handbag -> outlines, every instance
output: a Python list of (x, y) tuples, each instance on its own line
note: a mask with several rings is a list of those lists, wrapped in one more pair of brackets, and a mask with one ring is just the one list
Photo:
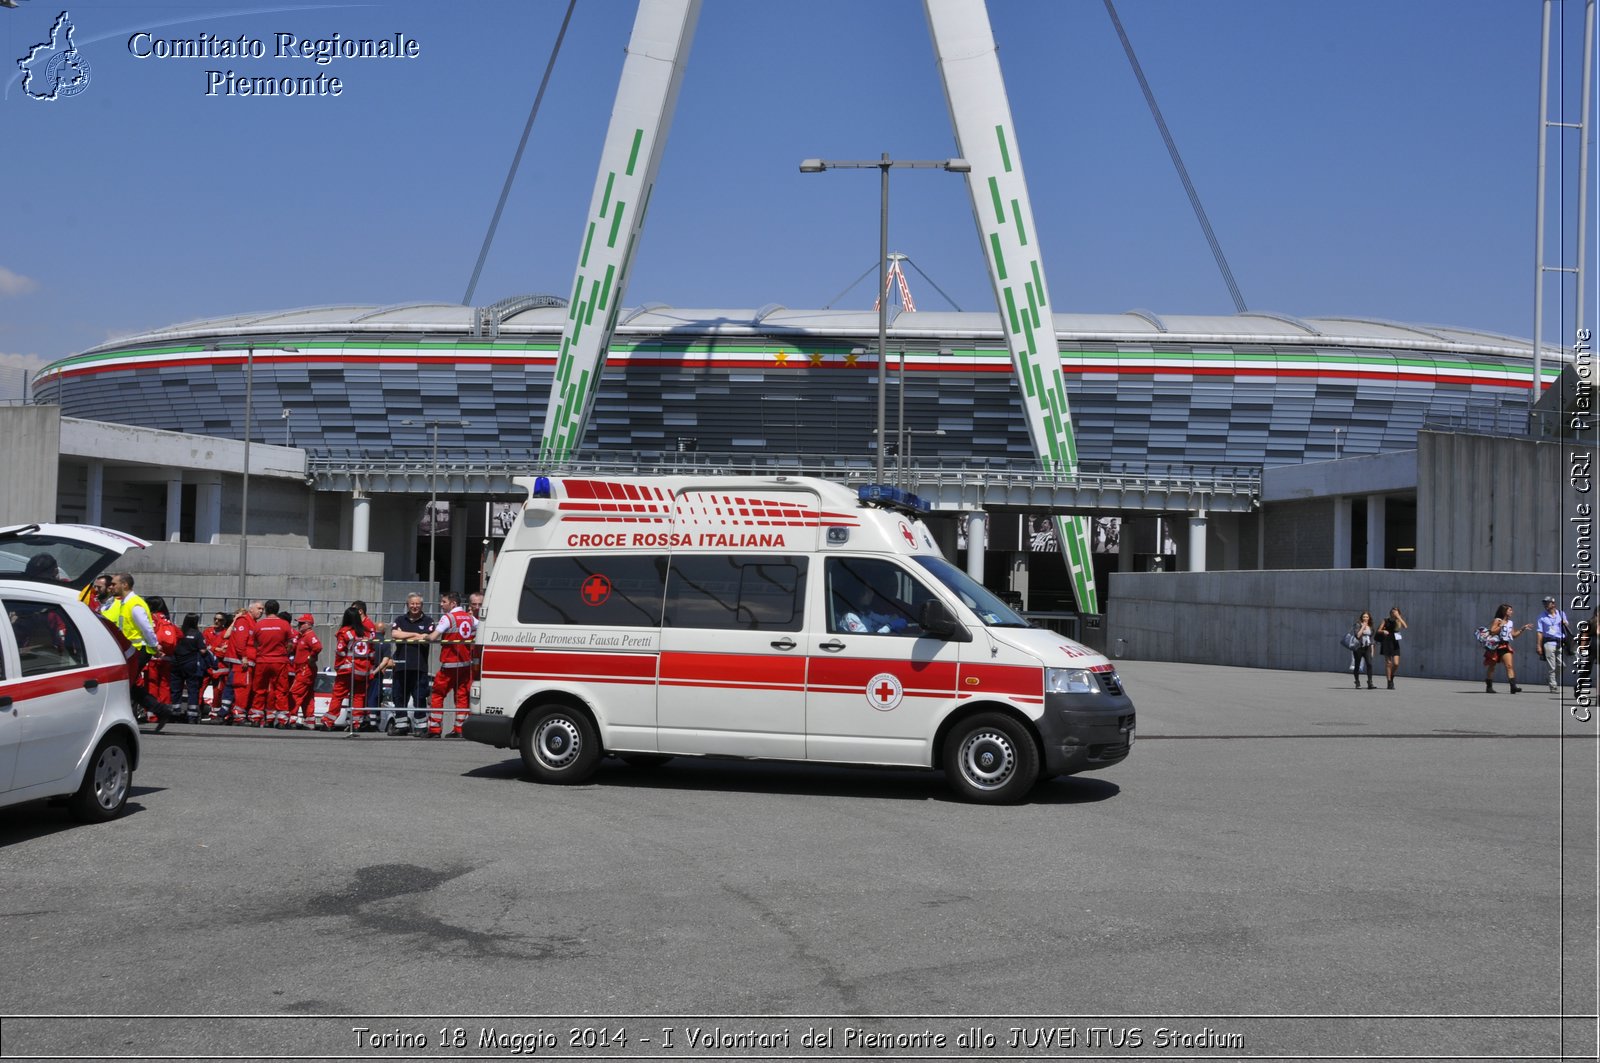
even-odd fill
[(1342, 636), (1341, 643), (1347, 649), (1353, 651), (1359, 648), (1361, 644), (1359, 639), (1352, 630)]

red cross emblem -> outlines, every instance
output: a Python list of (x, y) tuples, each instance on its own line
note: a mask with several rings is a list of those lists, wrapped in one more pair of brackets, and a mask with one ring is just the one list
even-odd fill
[(599, 574), (593, 574), (582, 584), (580, 592), (585, 604), (592, 606), (597, 606), (603, 603), (608, 599), (611, 592), (611, 585), (609, 579)]
[(898, 706), (903, 696), (903, 688), (897, 677), (889, 673), (881, 673), (874, 676), (868, 681), (865, 692), (868, 703), (874, 708), (880, 711), (890, 711)]
[(900, 532), (909, 545), (914, 548), (917, 544), (915, 536), (907, 524), (902, 521), (899, 525)]

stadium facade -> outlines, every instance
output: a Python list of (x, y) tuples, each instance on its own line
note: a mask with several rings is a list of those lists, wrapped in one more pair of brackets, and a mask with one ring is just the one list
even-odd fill
[[(527, 297), (484, 309), (445, 304), (325, 307), (197, 321), (115, 340), (49, 365), (33, 381), (33, 401), (59, 405), (66, 416), (244, 439), (248, 383), (257, 442), (288, 442), (311, 453), (377, 454), (437, 444), (444, 453), (536, 451), (567, 309), (549, 297)], [(1350, 318), (1298, 318), (1261, 312), (1228, 316), (1173, 316), (1135, 311), (1108, 315), (1057, 314), (1058, 337), (1080, 460), (1092, 463), (1190, 463), (1268, 467), (1414, 448), (1424, 424), (1501, 431), (1525, 411), (1534, 372), (1528, 341), (1461, 329)], [(872, 456), (876, 439), (877, 315), (862, 311), (688, 310), (649, 306), (621, 313), (582, 449), (642, 453), (691, 449), (702, 453)], [(1033, 461), (999, 317), (994, 313), (898, 312), (888, 331), (889, 439), (896, 439), (902, 405), (915, 461)], [(1563, 364), (1549, 357), (1543, 367), (1548, 387)]]

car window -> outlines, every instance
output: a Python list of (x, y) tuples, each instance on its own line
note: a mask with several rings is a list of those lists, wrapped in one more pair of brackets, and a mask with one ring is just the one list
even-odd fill
[(921, 605), (934, 596), (894, 562), (868, 558), (829, 558), (826, 567), (828, 631), (832, 633), (887, 635), (918, 637), (923, 633), (918, 621)]
[(87, 667), (87, 656), (82, 637), (63, 607), (56, 604), (10, 599), (4, 603), (18, 649), (19, 674), (22, 678)]
[(727, 630), (800, 631), (807, 559), (799, 556), (680, 554), (672, 556), (667, 584), (664, 627)]
[(656, 627), (660, 625), (667, 559), (662, 555), (620, 555), (584, 555), (531, 558), (527, 569), (517, 613), (519, 624)]

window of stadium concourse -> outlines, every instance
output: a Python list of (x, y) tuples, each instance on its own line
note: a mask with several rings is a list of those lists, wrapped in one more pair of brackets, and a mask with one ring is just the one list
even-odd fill
[[(1387, 569), (1414, 569), (1416, 565), (1416, 521), (1417, 507), (1415, 499), (1400, 497), (1389, 497), (1385, 499), (1384, 526), (1384, 552), (1383, 567)], [(1358, 498), (1351, 501), (1351, 550), (1349, 568), (1367, 568), (1367, 499)]]

